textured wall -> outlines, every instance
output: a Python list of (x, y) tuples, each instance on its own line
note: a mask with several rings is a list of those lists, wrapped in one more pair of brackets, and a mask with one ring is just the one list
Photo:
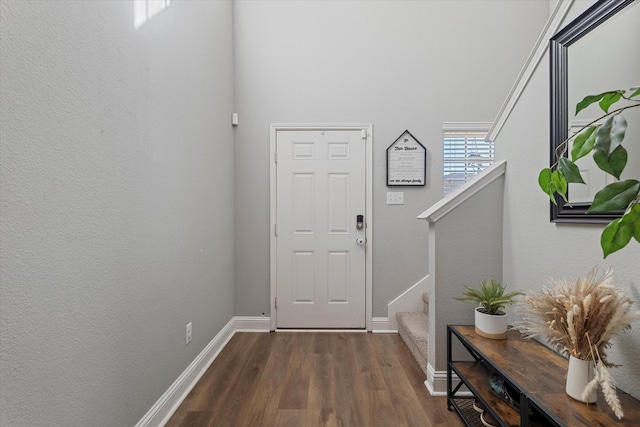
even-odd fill
[[(387, 316), (387, 302), (427, 275), (427, 227), (414, 217), (442, 197), (442, 123), (446, 121), (492, 121), (515, 79), (548, 15), (548, 3), (539, 1), (372, 1), (356, 2), (334, 1), (235, 1), (234, 17), (235, 23), (236, 104), (241, 120), (236, 137), (236, 314), (256, 315), (269, 311), (269, 123), (372, 123), (374, 130), (374, 229), (373, 316)], [(427, 147), (427, 186), (423, 188), (386, 187), (386, 149), (406, 128)], [(405, 206), (386, 206), (386, 191), (404, 191)]]
[[(70, 1), (38, 2), (1, 1), (0, 55), (1, 59), (0, 278), (0, 426), (133, 426), (233, 315), (233, 137), (229, 120), (233, 103), (232, 44), (232, 6), (230, 1), (199, 2), (179, 1), (139, 30), (134, 29), (132, 1)], [(193, 321), (193, 342), (185, 347), (185, 324)]]
[[(549, 222), (549, 199), (538, 189), (537, 178), (539, 170), (549, 165), (549, 102), (548, 55), (541, 62), (506, 124), (496, 140), (496, 148), (499, 159), (509, 159), (505, 184), (504, 239), (504, 281), (523, 290), (538, 289), (545, 285), (548, 277), (570, 279), (584, 276), (596, 265), (602, 270), (612, 266), (616, 283), (629, 287), (633, 298), (640, 302), (640, 245), (633, 242), (626, 248), (603, 260), (599, 240), (603, 225), (555, 224)], [(636, 322), (631, 331), (619, 337), (610, 353), (611, 361), (624, 365), (611, 371), (620, 388), (640, 398), (640, 361), (637, 356), (640, 352), (640, 322)], [(577, 16), (576, 11), (572, 11), (572, 16)], [(583, 1), (577, 7), (584, 7)]]

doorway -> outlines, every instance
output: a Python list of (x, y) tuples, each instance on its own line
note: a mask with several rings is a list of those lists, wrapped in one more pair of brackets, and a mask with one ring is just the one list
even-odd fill
[(271, 180), (271, 329), (371, 329), (371, 236), (372, 232), (371, 167), (371, 125), (272, 125), (271, 130), (271, 151), (272, 155)]

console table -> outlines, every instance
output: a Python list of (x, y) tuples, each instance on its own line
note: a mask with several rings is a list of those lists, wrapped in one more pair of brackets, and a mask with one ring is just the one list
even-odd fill
[[(478, 413), (473, 410), (471, 403), (476, 399), (495, 417), (502, 427), (519, 426), (564, 426), (569, 427), (592, 426), (640, 426), (640, 401), (618, 389), (618, 394), (624, 413), (623, 420), (618, 420), (605, 401), (599, 388), (596, 403), (587, 405), (568, 396), (565, 391), (565, 382), (568, 360), (534, 340), (523, 340), (519, 331), (509, 331), (506, 340), (493, 340), (484, 338), (476, 334), (473, 326), (448, 326), (447, 327), (447, 408), (455, 409), (468, 427), (480, 425)], [(491, 391), (488, 381), (491, 371), (495, 371), (520, 394), (520, 411), (507, 404)], [(462, 344), (462, 349), (456, 347), (457, 353), (469, 354), (468, 360), (453, 360), (453, 338)], [(460, 383), (453, 387), (453, 373), (459, 377)], [(463, 385), (467, 387), (471, 394), (460, 391)]]

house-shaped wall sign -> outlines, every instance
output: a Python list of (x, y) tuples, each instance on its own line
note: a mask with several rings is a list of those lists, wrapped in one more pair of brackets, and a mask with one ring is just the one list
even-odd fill
[(387, 148), (387, 186), (424, 186), (426, 183), (426, 149), (407, 129), (398, 139)]

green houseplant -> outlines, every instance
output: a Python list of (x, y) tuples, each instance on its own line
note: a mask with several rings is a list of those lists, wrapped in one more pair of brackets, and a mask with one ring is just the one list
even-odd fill
[[(555, 193), (559, 194), (568, 204), (567, 195), (568, 183), (585, 183), (578, 167), (575, 162), (591, 153), (597, 166), (603, 171), (615, 177), (618, 181), (607, 185), (597, 192), (591, 205), (586, 213), (598, 213), (625, 210), (621, 217), (610, 222), (603, 231), (601, 237), (601, 245), (605, 259), (610, 254), (624, 247), (634, 238), (640, 244), (640, 181), (636, 179), (627, 179), (620, 181), (620, 177), (627, 163), (627, 150), (622, 146), (628, 123), (621, 113), (631, 108), (640, 107), (640, 100), (632, 99), (640, 96), (640, 88), (636, 87), (629, 91), (617, 90), (587, 96), (576, 105), (576, 114), (597, 102), (604, 114), (583, 127), (560, 144), (556, 153), (557, 162), (549, 168), (544, 169), (539, 173), (538, 182), (543, 191), (548, 194), (552, 202), (556, 204)], [(569, 144), (573, 140), (570, 157), (567, 156)], [(615, 105), (615, 110), (608, 111)]]
[(475, 304), (475, 325), (476, 333), (487, 338), (498, 339), (505, 339), (508, 326), (508, 321), (506, 312), (503, 309), (515, 303), (515, 298), (524, 293), (519, 291), (513, 291), (505, 294), (506, 287), (494, 278), (482, 281), (479, 289), (472, 288), (464, 284), (466, 290), (461, 296), (453, 299)]

